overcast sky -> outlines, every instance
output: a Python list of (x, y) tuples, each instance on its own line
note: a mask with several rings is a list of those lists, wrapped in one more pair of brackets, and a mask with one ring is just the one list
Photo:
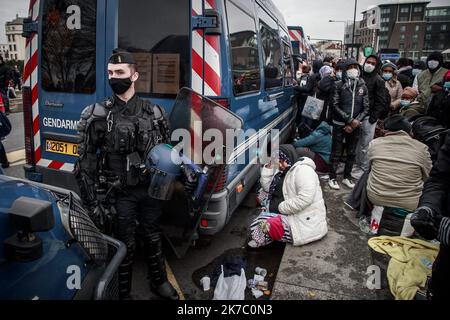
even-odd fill
[[(329, 19), (336, 20), (353, 20), (354, 4), (354, 0), (272, 0), (277, 5), (284, 15), (288, 25), (299, 25), (303, 26), (306, 34), (312, 38), (343, 39), (344, 35), (344, 23), (329, 23)], [(17, 12), (20, 16), (27, 16), (29, 0), (0, 0), (0, 43), (6, 43), (5, 31), (4, 29), (6, 21), (13, 20)], [(360, 12), (366, 9), (371, 5), (376, 4), (392, 2), (399, 2), (394, 0), (358, 0), (357, 17), (361, 18)], [(450, 0), (431, 0), (430, 6), (448, 5)]]

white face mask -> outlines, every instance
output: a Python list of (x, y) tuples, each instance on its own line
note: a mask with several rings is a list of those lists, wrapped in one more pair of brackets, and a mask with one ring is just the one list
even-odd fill
[(365, 64), (364, 67), (364, 71), (367, 73), (372, 73), (375, 69), (376, 67), (370, 64)]
[(353, 80), (357, 78), (358, 78), (359, 74), (359, 71), (356, 69), (351, 69), (346, 72), (347, 76), (349, 79), (353, 79)]
[(337, 73), (336, 71), (336, 78), (340, 80), (342, 79), (342, 74), (343, 76), (342, 71), (338, 71)]
[(439, 61), (434, 60), (430, 60), (428, 63), (428, 65), (429, 69), (434, 70), (434, 69), (438, 68), (439, 64)]

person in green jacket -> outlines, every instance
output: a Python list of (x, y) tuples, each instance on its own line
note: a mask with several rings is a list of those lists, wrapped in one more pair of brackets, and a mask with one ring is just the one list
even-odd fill
[(420, 105), (420, 110), (418, 111), (422, 114), (425, 114), (431, 99), (432, 93), (434, 93), (442, 90), (439, 84), (448, 70), (443, 67), (443, 55), (439, 52), (433, 52), (428, 56), (427, 61), (427, 69), (418, 74), (417, 77), (418, 88), (419, 94), (418, 101)]

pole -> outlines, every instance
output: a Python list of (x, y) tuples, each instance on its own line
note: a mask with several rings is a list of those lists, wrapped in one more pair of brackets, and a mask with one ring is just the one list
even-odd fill
[(354, 58), (354, 52), (355, 36), (356, 19), (357, 5), (357, 0), (355, 0), (355, 4), (354, 15), (353, 24), (352, 41), (352, 58)]

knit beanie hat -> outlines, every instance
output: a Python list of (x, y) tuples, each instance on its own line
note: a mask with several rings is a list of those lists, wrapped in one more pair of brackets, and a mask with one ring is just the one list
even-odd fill
[(391, 62), (387, 62), (383, 64), (381, 68), (382, 72), (385, 68), (390, 67), (394, 70), (394, 72), (398, 70), (396, 69), (398, 69), (396, 65)]

